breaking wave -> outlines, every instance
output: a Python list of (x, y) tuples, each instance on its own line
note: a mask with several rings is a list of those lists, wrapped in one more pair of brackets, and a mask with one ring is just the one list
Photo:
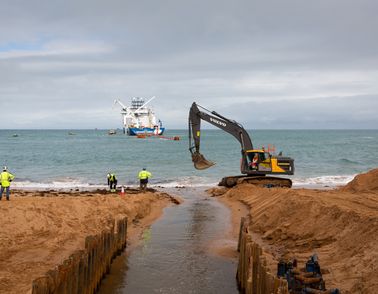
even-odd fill
[(86, 190), (101, 189), (106, 188), (106, 185), (95, 184), (85, 183), (77, 180), (67, 181), (63, 181), (41, 182), (36, 182), (25, 180), (27, 181), (15, 181), (12, 186), (13, 188), (22, 189), (45, 190), (68, 190), (73, 189)]
[[(102, 189), (108, 188), (106, 184), (92, 183), (86, 182), (81, 180), (68, 178), (64, 179), (55, 180), (48, 182), (36, 182), (29, 180), (24, 180), (20, 179), (13, 182), (12, 187), (18, 189), (45, 190), (72, 190), (77, 189), (81, 191), (89, 190)], [(202, 177), (191, 176), (193, 177), (181, 177), (177, 179), (170, 179), (166, 180), (152, 179), (149, 184), (150, 187), (158, 188), (160, 187), (164, 188), (187, 187), (210, 187), (215, 186), (219, 183), (217, 181)], [(137, 181), (132, 181), (134, 182), (118, 183), (118, 186), (137, 187), (140, 185)]]
[[(12, 187), (18, 189), (47, 190), (75, 190), (77, 189), (81, 191), (86, 190), (104, 189), (107, 188), (107, 184), (91, 183), (81, 180), (68, 178), (70, 179), (61, 179), (48, 182), (36, 182), (29, 180), (21, 180), (13, 182)], [(184, 177), (169, 179), (152, 179), (149, 185), (150, 187), (159, 188), (196, 187), (213, 187), (218, 185), (218, 180), (212, 178), (193, 176)], [(354, 175), (329, 175), (327, 176), (310, 177), (296, 178), (292, 178), (294, 188), (295, 187), (315, 188), (320, 187), (335, 187), (347, 184), (349, 182), (356, 176)], [(120, 182), (117, 186), (138, 187), (139, 183), (136, 181), (124, 183)]]
[(315, 187), (313, 188), (320, 187), (335, 187), (344, 185), (351, 181), (356, 175), (327, 175), (329, 176), (324, 176), (305, 178), (294, 178), (293, 181), (293, 186), (296, 187), (309, 187), (307, 188)]
[(340, 162), (338, 163), (347, 164), (358, 164), (360, 163), (349, 159), (343, 158), (342, 158), (338, 160)]
[(190, 176), (188, 177), (182, 177), (178, 179), (175, 179), (164, 181), (151, 182), (151, 186), (162, 187), (166, 188), (183, 187), (210, 187), (217, 186), (219, 181), (217, 181), (213, 179), (202, 177), (194, 176)]

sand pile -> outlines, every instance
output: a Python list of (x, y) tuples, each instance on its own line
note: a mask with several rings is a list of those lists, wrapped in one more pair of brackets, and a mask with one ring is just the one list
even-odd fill
[[(313, 253), (318, 253), (321, 267), (328, 270), (328, 274), (324, 275), (327, 287), (339, 287), (343, 293), (377, 293), (378, 281), (377, 271), (378, 267), (378, 191), (373, 187), (376, 187), (376, 170), (366, 174), (356, 178), (353, 187), (359, 187), (360, 191), (367, 191), (356, 193), (356, 189), (345, 188), (340, 190), (281, 189), (275, 188), (259, 188), (249, 184), (245, 184), (234, 187), (219, 197), (232, 206), (234, 202), (240, 201), (247, 205), (252, 216), (254, 237), (270, 254), (274, 260), (271, 264), (272, 272), (276, 272), (276, 263), (281, 257), (290, 258), (297, 257), (301, 264)], [(365, 190), (360, 186), (365, 182), (370, 186)]]
[(19, 191), (13, 193), (9, 202), (4, 200), (0, 202), (0, 213), (2, 221), (0, 228), (0, 293), (27, 293), (31, 288), (31, 284), (33, 279), (43, 274), (69, 256), (73, 251), (84, 248), (85, 236), (98, 233), (110, 226), (113, 218), (117, 219), (129, 216), (129, 238), (135, 237), (140, 228), (150, 223), (159, 216), (163, 208), (171, 202), (171, 198), (167, 194), (147, 192), (142, 194), (127, 194), (121, 197), (119, 195), (83, 192), (79, 193), (45, 192), (31, 192)]
[(348, 183), (345, 187), (341, 188), (342, 191), (358, 193), (359, 192), (378, 192), (378, 169), (374, 169), (364, 174), (357, 175), (352, 181)]

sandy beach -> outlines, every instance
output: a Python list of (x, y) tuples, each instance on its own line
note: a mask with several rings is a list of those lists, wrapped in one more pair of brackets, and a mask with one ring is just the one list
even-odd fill
[(126, 195), (111, 194), (105, 191), (85, 192), (24, 191), (12, 191), (11, 201), (0, 201), (0, 213), (2, 221), (0, 228), (0, 293), (26, 293), (30, 292), (33, 279), (37, 278), (60, 263), (75, 250), (84, 248), (84, 241), (86, 236), (99, 233), (110, 226), (112, 219), (117, 219), (128, 216), (128, 242), (132, 245), (144, 228), (150, 224), (160, 216), (164, 207), (177, 202), (174, 198), (165, 193), (158, 192), (130, 193), (126, 190)]
[[(239, 228), (240, 217), (248, 215), (252, 217), (253, 238), (264, 248), (271, 270), (275, 273), (278, 260), (297, 258), (302, 265), (314, 252), (318, 254), (327, 288), (340, 288), (343, 293), (376, 293), (378, 282), (376, 275), (378, 259), (378, 168), (365, 174), (361, 174), (344, 187), (331, 190), (303, 189), (261, 188), (248, 184), (242, 184), (230, 189), (218, 187), (207, 190), (209, 194), (229, 207), (232, 213), (231, 239), (237, 240)], [(128, 243), (132, 246), (138, 240), (143, 229), (152, 223), (161, 215), (163, 208), (180, 200), (162, 192), (153, 191), (142, 193), (134, 191), (126, 191), (126, 195), (112, 194), (105, 191), (84, 192), (30, 191), (12, 191), (11, 201), (1, 201), (0, 206), (2, 221), (0, 228), (0, 293), (30, 293), (32, 280), (41, 275), (61, 262), (74, 251), (83, 248), (85, 236), (98, 233), (110, 226), (112, 219), (117, 219), (127, 216), (129, 221), (128, 234)], [(237, 258), (235, 247), (215, 247), (211, 250), (216, 254), (231, 258)]]
[(260, 188), (249, 184), (240, 185), (230, 189), (218, 188), (207, 191), (231, 208), (233, 215), (233, 236), (236, 237), (239, 229), (240, 217), (246, 215), (245, 210), (241, 205), (247, 207), (248, 214), (252, 217), (252, 228), (254, 240), (262, 246), (268, 257), (272, 273), (276, 272), (279, 258), (291, 259), (296, 257), (302, 265), (314, 253), (318, 254), (320, 265), (324, 273), (327, 288), (338, 288), (344, 293), (357, 293), (372, 294), (377, 293), (378, 279), (376, 274), (378, 261), (378, 168), (365, 174), (359, 175), (344, 187), (332, 190)]

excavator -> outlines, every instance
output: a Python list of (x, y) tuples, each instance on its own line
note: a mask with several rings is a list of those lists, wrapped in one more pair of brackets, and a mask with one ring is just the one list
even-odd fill
[(290, 188), (293, 182), (287, 178), (282, 178), (268, 175), (294, 175), (294, 159), (282, 156), (282, 152), (278, 155), (271, 154), (270, 150), (260, 149), (254, 149), (251, 139), (247, 132), (240, 123), (225, 117), (214, 111), (210, 111), (193, 101), (189, 114), (189, 150), (192, 156), (192, 160), (196, 169), (203, 170), (213, 166), (215, 163), (206, 159), (200, 152), (201, 128), (201, 119), (228, 133), (235, 137), (241, 145), (241, 163), (240, 168), (242, 175), (223, 177), (219, 184), (221, 186), (232, 187), (241, 183), (250, 183), (258, 186), (267, 187), (286, 187)]

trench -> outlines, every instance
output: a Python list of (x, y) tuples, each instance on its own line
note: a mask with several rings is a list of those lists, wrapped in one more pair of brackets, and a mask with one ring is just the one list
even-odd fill
[(98, 293), (185, 293), (239, 293), (235, 277), (237, 266), (237, 260), (216, 255), (214, 251), (219, 244), (232, 244), (236, 250), (237, 242), (229, 240), (230, 220), (231, 215), (229, 209), (219, 202), (205, 194), (204, 189), (198, 188), (185, 188), (168, 191), (183, 198), (184, 202), (180, 205), (165, 208), (162, 217), (149, 228), (144, 231), (141, 242), (130, 252), (126, 252), (114, 260), (110, 272), (101, 283)]

